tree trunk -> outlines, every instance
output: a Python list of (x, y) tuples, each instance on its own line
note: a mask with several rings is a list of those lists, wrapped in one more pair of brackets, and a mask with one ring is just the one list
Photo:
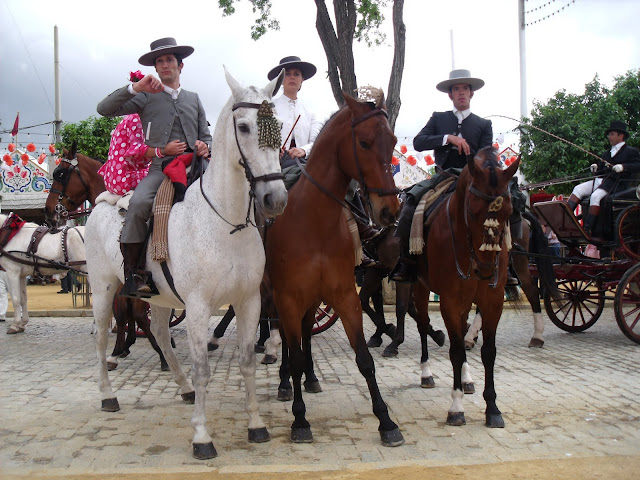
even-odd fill
[(388, 119), (393, 131), (395, 128), (395, 123), (400, 111), (401, 103), (400, 93), (405, 59), (405, 46), (406, 28), (403, 19), (403, 12), (404, 0), (394, 0), (393, 7), (394, 47), (394, 55), (388, 89), (387, 101)]
[(326, 54), (328, 65), (327, 75), (330, 82), (333, 94), (337, 104), (341, 107), (344, 103), (344, 99), (341, 92), (341, 86), (338, 68), (338, 60), (339, 58), (337, 37), (327, 10), (326, 5), (324, 0), (315, 0), (317, 8), (316, 28)]

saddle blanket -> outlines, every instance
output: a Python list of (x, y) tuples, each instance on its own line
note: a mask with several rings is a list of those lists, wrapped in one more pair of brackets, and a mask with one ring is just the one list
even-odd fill
[(17, 215), (12, 212), (7, 218), (4, 223), (0, 229), (0, 248), (3, 248), (20, 230), (26, 222)]

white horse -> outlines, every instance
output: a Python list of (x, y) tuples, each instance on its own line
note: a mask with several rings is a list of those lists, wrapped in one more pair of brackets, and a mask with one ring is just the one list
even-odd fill
[[(23, 333), (29, 320), (27, 304), (27, 276), (33, 275), (36, 271), (43, 275), (65, 274), (69, 270), (62, 265), (67, 265), (84, 272), (85, 264), (84, 227), (80, 226), (62, 229), (56, 233), (45, 233), (38, 244), (37, 249), (30, 254), (30, 246), (34, 233), (39, 226), (29, 222), (24, 224), (18, 232), (3, 248), (6, 254), (0, 254), (0, 266), (7, 272), (8, 288), (14, 310), (14, 320), (7, 330), (7, 334)], [(0, 225), (4, 224), (8, 216), (0, 214)]]
[[(222, 109), (214, 130), (210, 165), (201, 178), (188, 189), (183, 202), (176, 204), (171, 210), (168, 228), (169, 257), (168, 264), (179, 299), (170, 286), (159, 264), (152, 261), (148, 253), (146, 266), (151, 272), (160, 294), (147, 300), (151, 305), (151, 329), (166, 358), (183, 398), (193, 394), (193, 388), (184, 373), (170, 345), (168, 322), (171, 308), (185, 308), (190, 351), (193, 363), (192, 378), (195, 389), (195, 405), (191, 422), (194, 428), (193, 455), (199, 459), (214, 458), (216, 452), (205, 423), (205, 394), (210, 375), (207, 347), (209, 317), (223, 304), (232, 304), (236, 311), (240, 369), (245, 381), (250, 443), (268, 441), (269, 434), (259, 414), (256, 394), (254, 341), (260, 314), (260, 283), (264, 272), (265, 254), (260, 234), (253, 224), (252, 191), (256, 204), (270, 217), (282, 213), (287, 203), (287, 193), (281, 176), (277, 146), (259, 147), (258, 108), (264, 102), (267, 107), (282, 80), (284, 71), (261, 90), (255, 87), (243, 88), (225, 69), (226, 80), (233, 94)], [(96, 205), (86, 224), (87, 266), (93, 293), (93, 310), (98, 329), (96, 341), (100, 375), (99, 385), (103, 411), (117, 411), (119, 406), (108, 376), (106, 356), (108, 326), (111, 316), (111, 305), (116, 290), (123, 281), (122, 256), (118, 245), (122, 219), (114, 205), (103, 202)]]

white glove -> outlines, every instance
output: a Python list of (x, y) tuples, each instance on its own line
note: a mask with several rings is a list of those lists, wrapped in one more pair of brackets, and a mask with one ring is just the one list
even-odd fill
[(612, 169), (614, 172), (618, 173), (622, 172), (624, 168), (622, 164), (617, 164), (613, 166)]
[(590, 166), (590, 170), (593, 174), (594, 173), (597, 171), (598, 165), (596, 164), (591, 164)]

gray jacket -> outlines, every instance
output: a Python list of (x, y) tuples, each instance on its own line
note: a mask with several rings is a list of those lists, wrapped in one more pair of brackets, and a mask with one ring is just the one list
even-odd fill
[(133, 95), (128, 92), (128, 87), (122, 87), (109, 95), (98, 104), (97, 111), (101, 116), (113, 117), (136, 113), (140, 115), (145, 136), (144, 141), (150, 147), (165, 147), (168, 142), (176, 139), (170, 137), (176, 115), (178, 115), (189, 147), (195, 151), (195, 140), (201, 140), (211, 147), (212, 139), (209, 129), (204, 109), (197, 94), (181, 89), (178, 99), (175, 101), (165, 92), (154, 94), (143, 92)]

